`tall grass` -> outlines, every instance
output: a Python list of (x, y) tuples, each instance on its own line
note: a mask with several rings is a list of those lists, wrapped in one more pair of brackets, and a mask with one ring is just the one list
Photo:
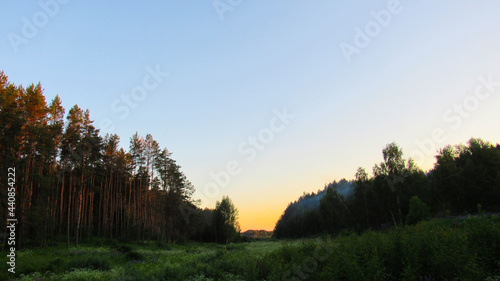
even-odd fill
[(18, 253), (16, 276), (8, 275), (6, 268), (0, 274), (0, 280), (16, 277), (21, 280), (232, 280), (366, 280), (463, 280), (500, 280), (500, 218), (482, 216), (467, 219), (458, 224), (445, 220), (432, 220), (401, 228), (392, 229), (386, 232), (368, 231), (360, 235), (347, 233), (336, 238), (325, 236), (321, 238), (284, 241), (255, 242), (225, 245), (192, 243), (159, 248), (153, 243), (142, 245), (131, 244), (93, 247), (84, 246), (77, 249), (54, 248), (43, 250), (25, 250)]

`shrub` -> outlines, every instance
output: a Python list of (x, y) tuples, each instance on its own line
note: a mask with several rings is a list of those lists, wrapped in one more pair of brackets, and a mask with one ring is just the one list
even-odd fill
[[(84, 281), (105, 280), (109, 280), (110, 278), (109, 274), (106, 272), (101, 271), (97, 270), (87, 269), (76, 269), (71, 271), (67, 272), (63, 275), (57, 277), (57, 279), (53, 279), (51, 280), (70, 281)], [(44, 280), (46, 279), (42, 279), (40, 280)]]
[(422, 201), (417, 197), (419, 196), (413, 196), (410, 200), (409, 211), (408, 215), (406, 217), (406, 224), (410, 225), (415, 224), (420, 221), (423, 220), (428, 219), (430, 216), (430, 208)]
[(497, 269), (500, 257), (500, 226), (494, 223), (493, 219), (484, 216), (482, 217), (471, 217), (466, 220), (463, 226), (467, 236), (467, 242), (480, 263), (490, 271)]
[(130, 251), (126, 253), (126, 257), (130, 260), (132, 260), (141, 261), (145, 259), (144, 255), (138, 252), (134, 251)]
[(113, 248), (117, 248), (119, 244), (117, 240), (115, 239), (107, 239), (105, 242), (105, 244)]
[(170, 244), (166, 243), (163, 241), (156, 241), (155, 246), (156, 244), (156, 249), (160, 249), (171, 250), (173, 249), (173, 246)]
[(96, 246), (102, 246), (106, 244), (106, 239), (97, 237), (95, 236), (91, 236), (85, 239), (85, 243), (90, 244)]
[(88, 269), (101, 270), (109, 270), (111, 266), (108, 260), (101, 257), (93, 256), (75, 256), (69, 263), (68, 265), (72, 268)]
[(123, 245), (118, 247), (117, 246), (117, 250), (121, 252), (122, 254), (126, 254), (132, 251), (132, 248), (128, 246)]
[(57, 258), (53, 260), (52, 260), (47, 267), (46, 270), (52, 272), (56, 273), (62, 271), (62, 268), (64, 263), (62, 259), (61, 258)]
[(243, 250), (245, 249), (245, 245), (241, 244), (238, 244), (233, 243), (226, 245), (226, 250), (230, 251), (237, 250)]

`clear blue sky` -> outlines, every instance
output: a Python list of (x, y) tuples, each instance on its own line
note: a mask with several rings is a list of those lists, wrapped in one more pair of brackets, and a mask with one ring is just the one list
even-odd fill
[[(229, 195), (239, 209), (242, 229), (254, 228), (271, 230), (288, 203), (296, 199), (304, 192), (320, 190), (325, 183), (343, 178), (351, 179), (360, 165), (370, 172), (374, 164), (382, 161), (381, 150), (388, 143), (396, 141), (407, 154), (419, 155), (418, 164), (425, 170), (433, 167), (435, 151), (445, 145), (465, 142), (471, 137), (479, 137), (492, 142), (500, 142), (500, 87), (494, 84), (500, 82), (500, 1), (362, 1), (239, 1), (145, 1), (141, 2), (107, 1), (41, 1), (3, 1), (0, 11), (0, 67), (13, 83), (26, 85), (41, 82), (48, 102), (58, 93), (67, 111), (75, 104), (88, 109), (102, 133), (117, 133), (121, 138), (121, 146), (128, 148), (130, 138), (137, 130), (142, 136), (151, 133), (161, 146), (168, 148), (198, 190), (194, 196), (202, 201), (202, 206), (212, 207), (224, 195)], [(222, 181), (228, 163), (238, 164), (226, 187), (211, 177), (210, 172), (217, 173)], [(285, 123), (275, 119), (275, 111), (284, 109), (295, 117)], [(264, 141), (253, 147), (248, 138), (260, 134)], [(158, 82), (148, 73), (157, 70), (168, 75), (159, 76)], [(474, 92), (482, 80), (491, 80), (488, 87), (480, 86), (476, 97)], [(133, 93), (140, 98), (126, 102), (123, 98)], [(355, 52), (350, 55), (344, 53), (348, 44)], [(145, 89), (144, 82), (148, 89), (139, 96), (137, 90)], [(218, 189), (204, 189), (215, 184)]]

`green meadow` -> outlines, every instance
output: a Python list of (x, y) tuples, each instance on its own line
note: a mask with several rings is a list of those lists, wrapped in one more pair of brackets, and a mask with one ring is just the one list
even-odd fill
[(172, 245), (150, 242), (145, 244), (121, 243), (114, 240), (95, 240), (84, 243), (78, 248), (65, 248), (63, 243), (44, 249), (28, 249), (17, 252), (16, 274), (7, 273), (5, 264), (0, 276), (2, 280), (98, 280), (266, 280), (445, 280), (500, 280), (500, 217), (494, 215), (461, 219), (436, 219), (421, 222), (415, 225), (388, 229), (384, 231), (366, 231), (360, 234), (345, 232), (335, 237), (326, 235), (296, 240), (267, 240), (229, 244), (201, 243), (190, 242)]

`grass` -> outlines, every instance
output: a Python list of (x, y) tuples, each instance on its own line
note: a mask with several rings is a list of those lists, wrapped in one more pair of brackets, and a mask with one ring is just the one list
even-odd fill
[(443, 280), (500, 280), (500, 217), (495, 216), (464, 219), (458, 224), (445, 219), (437, 219), (383, 232), (368, 231), (362, 234), (348, 234), (335, 237), (322, 237), (307, 239), (280, 241), (272, 240), (225, 245), (189, 242), (183, 245), (167, 245), (159, 248), (156, 243), (136, 244), (121, 244), (94, 246), (90, 244), (68, 249), (62, 244), (45, 249), (33, 249), (17, 251), (16, 275), (8, 274), (6, 265), (1, 265), (0, 280), (11, 278), (18, 280), (229, 280)]

